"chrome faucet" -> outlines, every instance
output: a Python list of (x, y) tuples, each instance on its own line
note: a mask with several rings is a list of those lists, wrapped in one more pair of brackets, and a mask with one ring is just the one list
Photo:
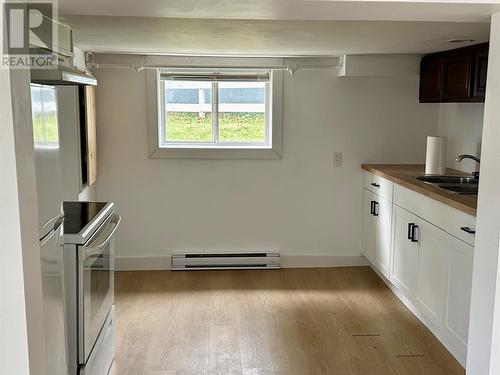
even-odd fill
[[(456, 162), (460, 162), (465, 159), (470, 159), (475, 161), (478, 163), (480, 163), (480, 159), (477, 157), (472, 155), (466, 154), (461, 154), (463, 155), (459, 155), (456, 159)], [(475, 177), (473, 178), (479, 179), (479, 171), (474, 171), (476, 172), (472, 172), (472, 175)]]

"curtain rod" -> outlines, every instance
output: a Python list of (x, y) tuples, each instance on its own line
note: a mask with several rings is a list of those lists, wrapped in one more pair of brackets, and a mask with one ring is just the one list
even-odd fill
[(332, 68), (343, 66), (340, 64), (333, 64), (327, 65), (323, 64), (315, 65), (314, 64), (300, 65), (296, 64), (276, 66), (231, 66), (227, 67), (218, 65), (205, 65), (201, 66), (185, 65), (172, 64), (158, 65), (145, 64), (131, 65), (133, 64), (127, 65), (106, 63), (88, 62), (87, 67), (96, 69), (103, 68), (126, 69), (132, 69), (138, 72), (140, 72), (145, 69), (212, 69), (235, 70), (266, 70), (287, 71), (292, 75), (299, 70), (333, 69)]

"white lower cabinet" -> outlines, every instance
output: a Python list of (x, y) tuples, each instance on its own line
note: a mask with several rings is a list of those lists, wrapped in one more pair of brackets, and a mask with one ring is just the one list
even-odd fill
[(392, 211), (393, 207), (392, 202), (384, 198), (377, 197), (375, 208), (377, 220), (375, 234), (375, 256), (373, 262), (383, 275), (389, 278), (391, 251), (391, 239)]
[(429, 321), (436, 325), (440, 325), (444, 312), (450, 255), (450, 243), (455, 239), (440, 229), (400, 207), (395, 205), (393, 217), (393, 258), (390, 281), (408, 298)]
[(391, 234), (392, 212), (392, 202), (364, 188), (363, 205), (363, 227), (362, 241), (363, 255), (373, 264), (377, 267), (384, 276), (389, 277), (390, 265)]
[(431, 223), (394, 204), (393, 208), (392, 247), (392, 258), (390, 276), (389, 280), (412, 305), (418, 312), (423, 321), (453, 354), (461, 364), (465, 365), (470, 304), (470, 296), (472, 280), (472, 265), (473, 247), (449, 234)]
[(393, 215), (393, 242), (392, 265), (389, 279), (406, 297), (411, 299), (411, 295), (415, 289), (417, 274), (417, 269), (418, 251), (417, 244), (410, 239), (411, 233), (411, 224), (417, 222), (417, 217), (409, 212), (395, 205), (394, 204)]
[(451, 252), (450, 243), (454, 243), (454, 238), (445, 232), (431, 224), (423, 220), (419, 220), (416, 237), (418, 248), (417, 275), (417, 280), (415, 292), (415, 304), (419, 311), (437, 327), (441, 325), (444, 313), (448, 280), (448, 272)]
[[(403, 200), (399, 193), (397, 204), (379, 196), (365, 187), (363, 206), (363, 253), (373, 266), (385, 277), (387, 282), (401, 299), (450, 351), (461, 364), (465, 367), (466, 358), (471, 289), (472, 283), (473, 247), (473, 240), (467, 238), (463, 239), (449, 233), (449, 225), (473, 225), (476, 219), (457, 210), (457, 216), (450, 217), (449, 206), (443, 214), (432, 201), (426, 206), (428, 198), (424, 198), (416, 192), (407, 193)], [(447, 221), (432, 223), (403, 207), (414, 207), (413, 194), (418, 195), (415, 199), (419, 201), (419, 209), (430, 213), (432, 218), (444, 217)]]
[(473, 259), (473, 247), (457, 239), (450, 243), (451, 258), (449, 264), (448, 283), (444, 321), (444, 329), (449, 338), (449, 342), (456, 345), (455, 350), (464, 358), (466, 358), (470, 305), (472, 281)]
[(372, 264), (375, 252), (375, 238), (376, 222), (376, 218), (373, 214), (373, 202), (375, 201), (376, 195), (367, 189), (363, 189), (363, 205), (362, 228), (362, 253)]
[(470, 298), (472, 283), (472, 269), (473, 247), (426, 221), (398, 206), (394, 205), (392, 218), (393, 226), (392, 259), (390, 277), (390, 281), (407, 299), (424, 319), (423, 321), (453, 354), (463, 366), (467, 353), (467, 339), (469, 323)]

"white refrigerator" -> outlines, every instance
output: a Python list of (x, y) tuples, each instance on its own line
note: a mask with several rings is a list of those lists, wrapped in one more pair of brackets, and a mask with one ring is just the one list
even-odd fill
[(65, 330), (63, 264), (62, 256), (63, 248), (63, 232), (64, 216), (62, 210), (62, 203), (63, 197), (61, 176), (57, 98), (57, 92), (55, 87), (36, 84), (31, 84), (33, 131), (36, 165), (37, 198), (38, 202), (39, 230), (44, 318), (45, 348), (47, 363), (47, 374), (56, 375), (67, 375), (66, 335)]

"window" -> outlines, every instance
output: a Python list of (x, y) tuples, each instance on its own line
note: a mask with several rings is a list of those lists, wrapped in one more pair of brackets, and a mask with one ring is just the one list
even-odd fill
[(54, 148), (59, 148), (59, 139), (57, 117), (57, 112), (56, 91), (53, 87), (35, 84), (31, 84), (32, 117), (33, 125), (33, 134), (35, 147)]
[[(274, 84), (282, 85), (270, 70), (234, 70), (228, 69), (215, 71), (206, 69), (184, 69), (184, 71), (168, 71), (159, 69), (156, 73), (156, 88), (157, 118), (154, 138), (155, 142), (152, 157), (279, 157), (281, 137), (281, 126), (274, 111), (281, 112), (281, 105), (277, 105)], [(272, 153), (265, 156), (266, 150)], [(233, 151), (249, 151), (244, 153)]]
[(231, 146), (236, 147), (244, 145), (258, 147), (269, 147), (270, 140), (268, 114), (266, 110), (270, 89), (270, 72), (230, 73), (192, 72), (182, 74), (174, 73), (160, 72), (160, 96), (162, 121), (160, 131), (160, 147), (182, 146), (215, 147)]

